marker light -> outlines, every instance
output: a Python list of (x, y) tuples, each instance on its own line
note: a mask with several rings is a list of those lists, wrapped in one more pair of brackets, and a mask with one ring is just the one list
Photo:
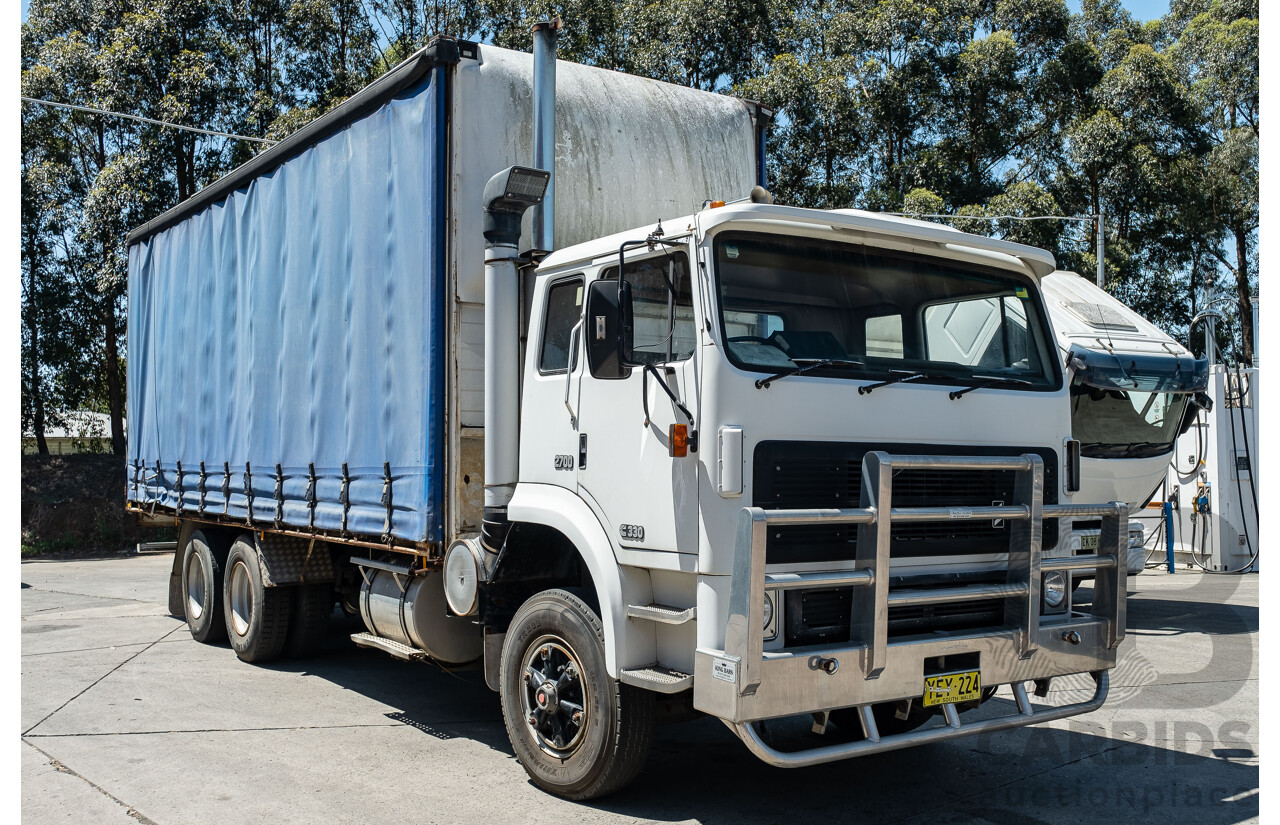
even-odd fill
[(672, 424), (669, 428), (669, 455), (673, 457), (683, 457), (688, 454), (689, 438), (687, 425), (681, 424)]
[(722, 200), (713, 200), (709, 203), (708, 207), (713, 209), (725, 206), (725, 202)]

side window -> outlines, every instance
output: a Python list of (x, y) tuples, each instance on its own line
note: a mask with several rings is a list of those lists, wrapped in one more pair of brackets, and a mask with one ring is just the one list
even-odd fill
[(898, 313), (867, 318), (865, 324), (866, 356), (900, 359), (904, 356), (902, 318)]
[(581, 318), (583, 295), (583, 282), (580, 277), (556, 282), (549, 289), (547, 295), (539, 363), (540, 372), (545, 373), (565, 372), (568, 367), (571, 330)]
[[(626, 263), (626, 277), (632, 292), (634, 332), (634, 355), (636, 360), (656, 363), (683, 360), (691, 356), (696, 344), (696, 329), (693, 316), (692, 289), (687, 256), (683, 253), (673, 252)], [(672, 334), (668, 335), (668, 294), (667, 283), (669, 277), (674, 287), (674, 326)], [(617, 267), (602, 273), (602, 279), (617, 279)]]

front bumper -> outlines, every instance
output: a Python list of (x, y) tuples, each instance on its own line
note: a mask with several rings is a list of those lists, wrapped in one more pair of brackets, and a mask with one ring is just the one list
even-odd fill
[[(991, 720), (999, 729), (1093, 710), (1106, 699), (1105, 671), (1114, 667), (1125, 624), (1125, 592), (1128, 507), (1122, 501), (1098, 506), (1042, 504), (1043, 468), (1038, 455), (1012, 457), (895, 456), (875, 451), (864, 458), (862, 508), (845, 510), (775, 511), (744, 507), (739, 526), (724, 650), (698, 649), (695, 661), (693, 706), (728, 722), (754, 751), (764, 747), (751, 725), (758, 720), (858, 706), (867, 738), (857, 748), (821, 749), (826, 755), (795, 756), (803, 765), (883, 750), (994, 728), (951, 724), (956, 708), (945, 705), (946, 728), (880, 737), (869, 709), (876, 703), (921, 697), (927, 668), (945, 659), (964, 662), (963, 670), (979, 669), (983, 686), (1011, 685), (1020, 712), (1008, 720)], [(1007, 582), (894, 593), (889, 587), (890, 533), (893, 522), (938, 521), (957, 518), (1008, 519), (1012, 524)], [(854, 602), (849, 643), (764, 652), (763, 647), (764, 589), (796, 589), (853, 586)], [(895, 469), (940, 467), (981, 470), (1000, 469), (1018, 472), (1017, 497), (1012, 505), (966, 509), (892, 507), (892, 480)], [(811, 524), (833, 519), (858, 526), (857, 570), (769, 577), (765, 569), (765, 540), (770, 524)], [(994, 631), (888, 641), (888, 606), (1003, 597), (1006, 605), (1005, 625)], [(1091, 570), (1097, 579), (1091, 613), (1041, 617), (1040, 576), (1050, 570)], [(1101, 516), (1103, 537), (1097, 555), (1042, 559), (1041, 538), (1043, 518)], [(1084, 672), (1095, 674), (1098, 690), (1091, 701), (1047, 711), (1031, 711), (1022, 683)]]

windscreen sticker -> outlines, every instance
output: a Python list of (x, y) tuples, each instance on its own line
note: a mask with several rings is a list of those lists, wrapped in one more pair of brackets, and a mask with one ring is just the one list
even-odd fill
[(1016, 297), (1023, 299), (1030, 297), (1027, 288), (1023, 287), (1015, 287), (1015, 293)]
[(735, 245), (726, 245), (725, 250), (728, 258), (735, 259), (739, 257), (739, 248)]

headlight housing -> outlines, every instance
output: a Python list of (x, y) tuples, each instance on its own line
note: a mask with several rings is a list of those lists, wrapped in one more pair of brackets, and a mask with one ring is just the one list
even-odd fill
[(766, 591), (764, 595), (763, 612), (764, 640), (768, 641), (776, 638), (778, 634), (777, 620), (775, 605), (775, 594), (771, 591)]
[(1067, 575), (1061, 571), (1053, 571), (1044, 575), (1042, 583), (1042, 598), (1046, 607), (1053, 609), (1059, 609), (1065, 606), (1068, 590)]

